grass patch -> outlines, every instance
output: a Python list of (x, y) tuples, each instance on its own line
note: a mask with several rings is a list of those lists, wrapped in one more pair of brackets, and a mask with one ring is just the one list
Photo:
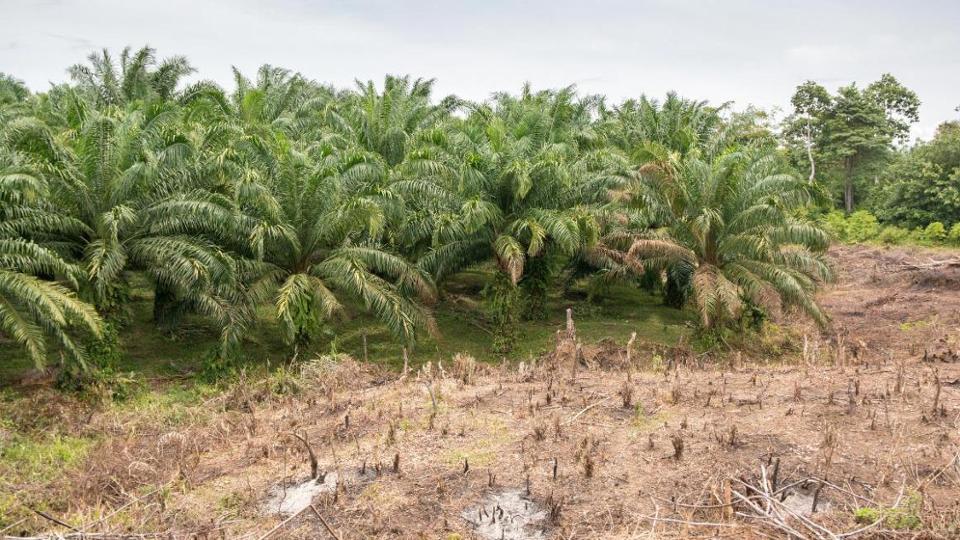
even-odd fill
[[(544, 320), (521, 321), (518, 333), (520, 338), (510, 355), (496, 354), (491, 347), (494, 335), (486, 328), (482, 308), (468, 309), (449, 301), (437, 305), (434, 312), (441, 336), (437, 339), (424, 337), (409, 354), (411, 363), (415, 365), (429, 361), (448, 360), (458, 352), (468, 353), (479, 361), (498, 362), (506, 358), (522, 360), (537, 356), (551, 349), (555, 340), (555, 332), (564, 326), (566, 308), (573, 308), (578, 335), (586, 344), (609, 338), (625, 344), (632, 332), (636, 332), (640, 340), (674, 346), (682, 335), (690, 335), (693, 318), (689, 312), (663, 306), (659, 297), (625, 285), (616, 285), (602, 296), (587, 301), (584, 295), (562, 296), (554, 293), (548, 300), (548, 318)], [(402, 346), (365, 314), (357, 314), (342, 326), (339, 336), (330, 344), (335, 351), (348, 353), (363, 360), (363, 334), (367, 336), (368, 360), (397, 368), (403, 364)], [(477, 279), (468, 273), (466, 279)]]
[(656, 428), (662, 424), (670, 418), (669, 414), (663, 411), (659, 411), (651, 415), (646, 412), (642, 405), (638, 404), (635, 407), (635, 412), (631, 424), (631, 428), (635, 436), (646, 432)]
[(867, 507), (858, 508), (854, 513), (855, 520), (862, 524), (870, 524), (882, 521), (887, 528), (897, 530), (908, 530), (917, 529), (922, 526), (922, 520), (920, 514), (922, 507), (922, 499), (919, 493), (914, 492), (908, 496), (896, 507), (887, 508)]
[[(496, 354), (491, 347), (493, 336), (486, 321), (483, 302), (459, 303), (449, 299), (434, 306), (434, 314), (440, 333), (437, 339), (426, 335), (408, 353), (413, 366), (440, 359), (447, 361), (458, 352), (468, 353), (479, 361), (498, 362), (506, 358), (524, 360), (540, 355), (552, 347), (556, 330), (564, 326), (566, 308), (573, 308), (579, 336), (587, 343), (609, 338), (625, 343), (633, 331), (641, 340), (671, 345), (690, 332), (693, 318), (689, 312), (663, 306), (659, 298), (630, 285), (615, 285), (588, 302), (584, 288), (575, 288), (566, 297), (556, 290), (548, 299), (546, 320), (520, 321), (518, 346), (508, 355)], [(116, 372), (133, 372), (148, 382), (194, 376), (203, 370), (205, 354), (218, 344), (219, 332), (215, 325), (201, 317), (186, 316), (175, 333), (160, 332), (152, 322), (152, 294), (142, 290), (131, 296), (128, 322), (119, 330), (122, 354), (115, 368)], [(363, 361), (365, 335), (368, 361), (396, 368), (403, 365), (402, 344), (359, 306), (347, 304), (342, 319), (330, 324), (336, 333), (318, 340), (300, 354), (301, 359), (320, 353), (347, 353)], [(244, 337), (241, 360), (231, 365), (231, 369), (271, 370), (288, 362), (292, 352), (283, 341), (282, 331), (269, 304), (258, 310), (258, 321)], [(34, 367), (26, 356), (11, 340), (0, 340), (0, 384), (13, 382)], [(484, 270), (471, 270), (458, 275), (443, 288), (449, 293), (477, 299), (487, 277)]]
[(14, 435), (8, 442), (0, 442), (0, 477), (13, 484), (41, 482), (46, 482), (58, 477), (79, 464), (85, 459), (96, 441), (92, 439), (60, 435), (54, 435), (42, 438), (28, 438)]

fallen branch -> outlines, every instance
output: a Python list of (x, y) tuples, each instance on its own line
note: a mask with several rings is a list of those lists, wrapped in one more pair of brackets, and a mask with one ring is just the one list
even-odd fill
[(290, 522), (299, 516), (312, 507), (312, 505), (309, 505), (289, 517), (260, 537), (256, 540), (267, 540), (272, 537), (275, 533), (284, 527)]
[(339, 535), (334, 531), (315, 507), (311, 504), (309, 507), (321, 522), (330, 535), (337, 540), (341, 540)]
[(915, 270), (926, 270), (947, 268), (960, 267), (960, 258), (951, 258), (953, 259), (935, 260), (931, 259), (928, 263), (917, 264), (913, 263), (901, 262), (897, 266), (900, 271)]
[(595, 407), (604, 403), (605, 402), (610, 400), (613, 396), (608, 396), (608, 397), (598, 401), (586, 407), (570, 418), (568, 420), (564, 421), (562, 425), (567, 425), (575, 421), (579, 417), (583, 414), (587, 412)]
[(654, 523), (659, 522), (663, 522), (681, 524), (689, 526), (706, 527), (723, 527), (732, 528), (739, 527), (739, 525), (734, 523), (710, 522), (702, 522), (654, 516), (640, 515), (637, 519), (650, 521)]
[(28, 507), (31, 511), (40, 516), (54, 523), (79, 533), (80, 531), (74, 527), (52, 516), (34, 508)]

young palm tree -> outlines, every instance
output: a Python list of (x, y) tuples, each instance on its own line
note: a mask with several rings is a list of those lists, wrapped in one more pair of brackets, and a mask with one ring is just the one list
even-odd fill
[(67, 263), (52, 249), (30, 239), (31, 234), (43, 239), (53, 230), (76, 228), (76, 224), (43, 207), (48, 194), (41, 178), (14, 153), (0, 147), (0, 333), (10, 336), (23, 347), (39, 369), (44, 365), (48, 356), (48, 340), (53, 340), (68, 359), (82, 365), (85, 358), (83, 349), (73, 335), (80, 328), (99, 338), (103, 325), (94, 308), (76, 298), (73, 292), (57, 280), (61, 280), (76, 288), (81, 272), (77, 266)]
[(661, 226), (643, 238), (635, 240), (624, 255), (626, 259), (650, 268), (687, 274), (702, 325), (706, 328), (717, 328), (738, 318), (747, 305), (768, 306), (778, 300), (783, 306), (798, 306), (822, 325), (828, 320), (813, 298), (818, 284), (832, 279), (832, 272), (823, 254), (829, 243), (828, 235), (812, 223), (794, 217), (795, 211), (812, 201), (816, 195), (806, 182), (786, 172), (778, 156), (767, 149), (735, 148), (705, 154), (709, 157), (690, 156), (665, 162), (652, 162), (639, 170), (636, 192), (652, 220)]
[(155, 282), (155, 316), (161, 323), (172, 305), (205, 313), (222, 323), (225, 341), (235, 339), (243, 321), (234, 308), (237, 278), (235, 261), (221, 246), (220, 238), (236, 235), (235, 211), (230, 200), (209, 190), (205, 178), (192, 169), (194, 149), (181, 131), (178, 111), (172, 104), (157, 104), (129, 112), (114, 109), (101, 112), (88, 107), (81, 98), (70, 101), (78, 110), (65, 116), (77, 122), (66, 130), (69, 136), (55, 136), (45, 124), (35, 119), (21, 118), (8, 126), (7, 139), (11, 145), (29, 156), (50, 180), (52, 201), (61, 213), (82, 224), (82, 230), (63, 231), (61, 242), (67, 254), (83, 261), (85, 276), (95, 303), (102, 312), (120, 307), (127, 270), (144, 271)]
[(374, 239), (381, 227), (379, 210), (357, 202), (357, 196), (339, 181), (343, 171), (337, 170), (338, 160), (320, 144), (302, 151), (291, 149), (279, 157), (277, 170), (266, 185), (270, 196), (259, 195), (245, 204), (254, 217), (250, 220), (249, 237), (254, 256), (261, 264), (259, 278), (251, 287), (259, 298), (273, 297), (277, 316), (284, 326), (287, 339), (296, 351), (311, 340), (331, 317), (342, 310), (344, 296), (355, 299), (390, 329), (395, 336), (412, 341), (418, 328), (435, 329), (430, 313), (410, 298), (431, 302), (435, 291), (429, 277), (402, 258), (383, 249)]
[[(595, 239), (597, 226), (588, 205), (599, 199), (608, 161), (602, 151), (592, 151), (595, 137), (589, 117), (596, 103), (589, 99), (577, 99), (573, 89), (533, 93), (526, 87), (520, 97), (498, 95), (493, 107), (475, 105), (470, 116), (447, 127), (424, 132), (403, 166), (404, 178), (393, 187), (407, 199), (412, 209), (405, 230), (408, 245), (416, 247), (427, 240), (429, 248), (420, 258), (419, 264), (439, 280), (472, 265), (493, 260), (496, 269), (492, 282), (493, 317), (498, 336), (497, 347), (504, 351), (511, 346), (515, 324), (526, 303), (529, 315), (542, 316), (547, 286), (557, 267), (557, 258), (570, 256)], [(526, 290), (526, 302), (522, 301), (521, 287)]]

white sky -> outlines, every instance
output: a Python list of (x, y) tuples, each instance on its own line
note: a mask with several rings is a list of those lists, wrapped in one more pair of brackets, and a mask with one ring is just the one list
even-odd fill
[(540, 88), (576, 84), (583, 92), (604, 94), (614, 101), (644, 93), (657, 97), (672, 89), (687, 97), (787, 109), (794, 87), (809, 78), (832, 89), (855, 80), (863, 86), (889, 71), (920, 95), (923, 104), (914, 135), (928, 139), (941, 121), (960, 118), (955, 109), (960, 103), (960, 0), (800, 0), (652, 0), (514, 1), (340, 0), (0, 0), (0, 70), (25, 80), (33, 90), (44, 90), (50, 82), (66, 80), (66, 67), (82, 61), (95, 48), (152, 45), (161, 57), (183, 53), (199, 71), (198, 76), (231, 86), (230, 65), (250, 74), (263, 62), (296, 70), (316, 80), (349, 87), (355, 78), (380, 80), (386, 72), (437, 78), (438, 97), (450, 93), (477, 100), (499, 90), (517, 91), (525, 80)]

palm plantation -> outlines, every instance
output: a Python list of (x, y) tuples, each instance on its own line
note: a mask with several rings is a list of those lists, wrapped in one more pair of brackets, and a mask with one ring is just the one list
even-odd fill
[(219, 330), (221, 355), (242, 355), (244, 340), (268, 318), (276, 321), (292, 354), (335, 335), (350, 313), (365, 312), (401, 344), (413, 346), (418, 335), (438, 333), (432, 310), (445, 302), (445, 291), (465, 271), (484, 276), (481, 315), (493, 333), (492, 349), (506, 351), (516, 344), (518, 322), (546, 316), (549, 301), (580, 280), (651, 288), (674, 307), (695, 310), (704, 329), (736, 326), (747, 313), (797, 306), (821, 323), (827, 321), (813, 300), (814, 290), (832, 276), (823, 256), (828, 237), (801, 215), (821, 201), (816, 187), (801, 181), (751, 118), (726, 116), (723, 109), (669, 95), (662, 101), (642, 97), (616, 105), (567, 89), (497, 94), (483, 103), (434, 96), (432, 80), (387, 76), (381, 84), (359, 81), (354, 89), (338, 90), (277, 67), (264, 66), (251, 78), (235, 70), (233, 88), (186, 80), (195, 70), (184, 57), (158, 58), (153, 49), (125, 50), (116, 59), (106, 50), (69, 69), (73, 81), (34, 95), (11, 76), (0, 78), (0, 136), (2, 216), (2, 329), (39, 364), (58, 355), (66, 362), (83, 362), (83, 344), (99, 336), (102, 318), (123, 325), (130, 294), (150, 294), (154, 325), (175, 333), (185, 319), (200, 317)]

